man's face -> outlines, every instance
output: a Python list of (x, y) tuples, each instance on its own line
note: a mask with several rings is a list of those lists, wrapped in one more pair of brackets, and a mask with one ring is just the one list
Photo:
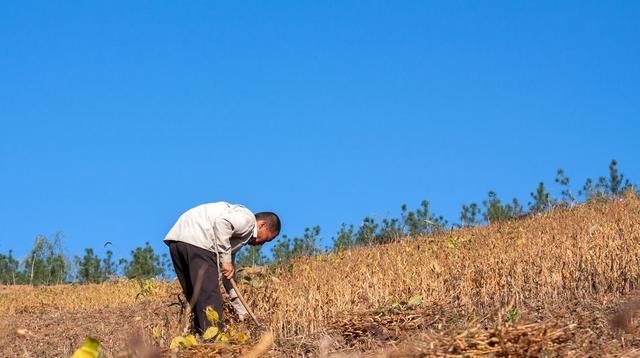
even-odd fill
[(254, 245), (261, 245), (265, 243), (273, 240), (278, 234), (270, 231), (268, 227), (264, 221), (257, 221), (258, 231), (257, 236), (249, 240), (247, 244)]

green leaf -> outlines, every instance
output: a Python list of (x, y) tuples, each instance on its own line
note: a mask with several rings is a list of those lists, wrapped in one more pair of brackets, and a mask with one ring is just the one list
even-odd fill
[(262, 285), (258, 281), (247, 276), (246, 275), (243, 279), (243, 284), (246, 284), (251, 286), (255, 288), (258, 288)]

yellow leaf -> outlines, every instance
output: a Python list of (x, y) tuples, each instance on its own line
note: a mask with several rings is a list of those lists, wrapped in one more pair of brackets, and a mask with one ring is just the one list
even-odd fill
[(207, 306), (205, 310), (205, 313), (208, 320), (212, 323), (217, 323), (219, 319), (219, 315), (218, 314), (211, 306)]
[(186, 347), (197, 346), (198, 344), (198, 343), (194, 335), (189, 335), (185, 337), (185, 345)]
[(180, 336), (173, 338), (170, 344), (170, 349), (179, 348), (184, 342), (184, 337)]
[(96, 358), (100, 356), (99, 347), (99, 342), (95, 339), (91, 337), (87, 337), (82, 347), (75, 351), (71, 358)]
[(228, 329), (226, 331), (228, 332), (226, 332), (229, 337), (234, 337), (237, 332), (237, 331), (236, 327), (232, 324), (230, 324), (229, 326), (228, 324)]
[(155, 341), (159, 341), (162, 335), (161, 325), (155, 325), (152, 330), (152, 336)]
[(423, 302), (423, 298), (421, 295), (417, 295), (412, 297), (411, 297), (408, 303), (409, 306), (414, 306), (418, 305)]
[(208, 340), (213, 338), (218, 334), (219, 330), (217, 327), (209, 327), (204, 333), (202, 337), (203, 339)]
[(229, 341), (229, 337), (228, 335), (224, 333), (220, 333), (217, 340), (221, 342), (225, 342)]
[(242, 332), (238, 332), (235, 337), (235, 340), (240, 344), (245, 344), (249, 341), (249, 337), (246, 333)]

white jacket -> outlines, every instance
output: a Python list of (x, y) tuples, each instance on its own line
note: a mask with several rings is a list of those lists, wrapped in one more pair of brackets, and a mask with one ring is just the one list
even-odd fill
[(164, 241), (181, 241), (219, 254), (220, 262), (232, 262), (232, 255), (236, 252), (253, 237), (257, 236), (257, 226), (255, 216), (252, 212), (242, 205), (235, 205), (224, 202), (219, 202), (199, 205), (182, 214), (166, 236)]

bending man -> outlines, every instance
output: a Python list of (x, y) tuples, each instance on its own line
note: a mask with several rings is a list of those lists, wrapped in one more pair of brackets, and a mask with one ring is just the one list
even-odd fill
[(217, 311), (222, 323), (223, 303), (218, 277), (223, 276), (223, 283), (232, 300), (232, 304), (241, 319), (246, 312), (239, 301), (228, 280), (234, 277), (234, 255), (244, 244), (259, 245), (271, 241), (279, 234), (281, 227), (280, 218), (273, 212), (263, 212), (254, 214), (242, 205), (235, 205), (223, 202), (198, 205), (182, 214), (166, 236), (164, 242), (168, 245), (173, 264), (184, 294), (189, 302), (196, 301), (193, 308), (195, 332), (202, 335), (211, 324), (206, 318), (205, 310), (208, 305)]

